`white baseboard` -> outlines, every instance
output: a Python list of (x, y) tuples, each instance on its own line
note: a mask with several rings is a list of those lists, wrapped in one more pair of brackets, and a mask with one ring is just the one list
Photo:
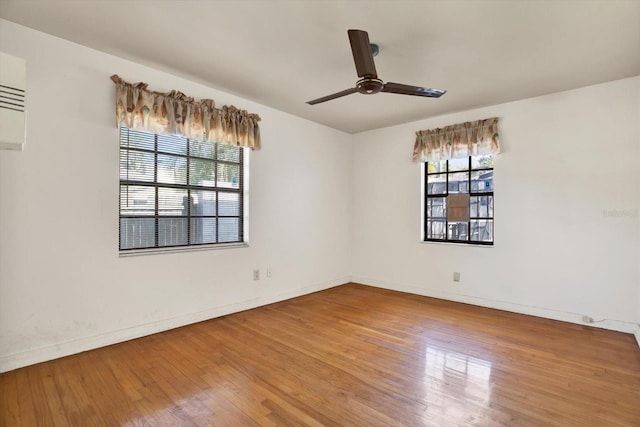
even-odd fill
[(223, 306), (215, 307), (202, 311), (123, 329), (55, 344), (12, 354), (0, 356), (0, 372), (4, 372), (30, 365), (118, 343), (198, 322), (230, 314), (289, 299), (326, 289), (350, 282), (350, 277), (341, 278), (300, 288), (287, 292), (249, 300)]
[(461, 294), (418, 287), (404, 284), (394, 283), (361, 277), (352, 277), (352, 282), (392, 290), (441, 299), (469, 304), (539, 317), (562, 321), (594, 327), (635, 334), (640, 346), (640, 330), (634, 322), (629, 322), (609, 319), (605, 319), (596, 323), (583, 323), (581, 314), (555, 310), (502, 301), (494, 300)]
[(268, 296), (212, 308), (198, 312), (101, 334), (78, 339), (7, 355), (0, 356), (0, 372), (5, 372), (38, 363), (118, 343), (198, 322), (254, 308), (289, 299), (352, 282), (392, 290), (420, 295), (535, 316), (634, 334), (640, 348), (640, 324), (608, 319), (598, 323), (586, 324), (582, 322), (580, 314), (565, 312), (453, 293), (360, 277), (345, 277), (300, 288), (280, 294)]

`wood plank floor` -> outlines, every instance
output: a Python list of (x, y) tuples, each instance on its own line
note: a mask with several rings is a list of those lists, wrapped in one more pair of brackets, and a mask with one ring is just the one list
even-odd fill
[(254, 426), (502, 426), (640, 426), (640, 350), (631, 335), (351, 284), (302, 297), (5, 373), (0, 376), (0, 423), (4, 426)]

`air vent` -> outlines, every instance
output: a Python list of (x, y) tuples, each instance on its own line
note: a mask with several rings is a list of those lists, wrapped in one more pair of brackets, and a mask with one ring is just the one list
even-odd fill
[(0, 149), (22, 150), (26, 139), (26, 61), (22, 59), (0, 52)]
[(3, 85), (0, 85), (0, 108), (23, 112), (25, 111), (25, 91), (21, 89), (16, 88)]

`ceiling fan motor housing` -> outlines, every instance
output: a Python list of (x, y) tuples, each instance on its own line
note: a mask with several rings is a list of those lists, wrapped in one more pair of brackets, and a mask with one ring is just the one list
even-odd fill
[(383, 81), (379, 79), (375, 78), (365, 78), (357, 81), (356, 87), (359, 93), (364, 94), (374, 94), (379, 92), (383, 89), (384, 85)]

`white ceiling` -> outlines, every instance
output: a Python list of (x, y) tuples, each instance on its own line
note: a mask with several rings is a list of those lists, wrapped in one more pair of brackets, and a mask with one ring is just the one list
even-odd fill
[[(107, 0), (0, 0), (0, 17), (5, 19), (109, 53), (176, 74), (310, 120), (352, 133), (467, 109), (556, 92), (640, 74), (640, 1), (506, 1), (303, 1)], [(379, 76), (382, 80), (449, 90), (441, 99), (435, 99), (382, 93), (372, 96), (356, 94), (310, 107), (304, 102), (354, 86), (357, 79), (346, 31), (351, 28), (368, 30), (371, 41), (380, 45), (381, 53), (374, 59)], [(134, 82), (136, 76), (122, 76)]]

